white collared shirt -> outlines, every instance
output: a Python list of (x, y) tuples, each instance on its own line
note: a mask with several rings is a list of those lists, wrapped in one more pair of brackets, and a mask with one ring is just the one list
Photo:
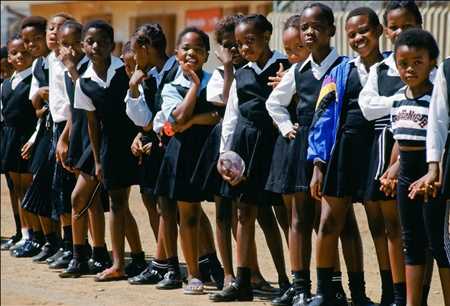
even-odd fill
[(430, 102), (428, 117), (428, 123), (426, 141), (427, 162), (437, 162), (441, 161), (448, 135), (448, 131), (450, 120), (449, 115), (449, 107), (447, 82), (443, 70), (443, 62), (439, 67), (437, 71), (432, 96)]
[[(39, 83), (39, 82), (33, 75), (32, 79), (29, 96), (30, 102), (32, 99), (32, 98), (40, 88)], [(44, 69), (48, 69), (48, 56), (44, 57), (43, 56), (43, 61), (42, 63), (44, 67)], [(40, 59), (38, 58), (34, 60), (31, 68), (33, 72), (37, 63), (37, 61)]]
[(369, 71), (367, 71), (365, 66), (363, 62), (362, 61), (360, 56), (357, 56), (349, 61), (349, 63), (353, 63), (355, 66), (357, 70), (359, 77), (360, 82), (362, 87), (364, 87), (367, 82), (369, 73)]
[[(225, 104), (223, 100), (223, 95), (224, 79), (223, 74), (224, 70), (224, 66), (220, 66), (213, 71), (212, 75), (207, 87), (207, 101), (210, 102), (226, 105)], [(235, 74), (236, 70), (233, 66), (233, 74), (234, 72)]]
[[(77, 71), (79, 71), (82, 65), (89, 61), (89, 59), (86, 55), (78, 62), (76, 67)], [(67, 89), (66, 87), (65, 96), (66, 98), (69, 102), (70, 104), (69, 92), (68, 94)], [(68, 72), (67, 66), (64, 70), (64, 73)], [(68, 73), (69, 76), (72, 80), (72, 77), (70, 73)]]
[(11, 77), (11, 87), (13, 91), (21, 81), (22, 82), (25, 78), (26, 78), (32, 74), (32, 68), (31, 67), (19, 72), (14, 72), (12, 76)]
[[(229, 96), (222, 124), (222, 128), (220, 150), (221, 153), (230, 150), (233, 139), (234, 132), (238, 119), (240, 115), (236, 85), (236, 80), (233, 80), (230, 90)], [(263, 69), (260, 69), (258, 65), (253, 62), (249, 62), (246, 66), (250, 67), (258, 75), (265, 71), (268, 67), (280, 59), (286, 59), (285, 55), (277, 51), (274, 51), (271, 58), (268, 60)], [(295, 91), (295, 83), (294, 86), (294, 93)]]
[[(122, 61), (117, 57), (111, 55), (111, 61), (110, 65), (107, 70), (107, 74), (106, 81), (104, 81), (98, 76), (94, 70), (92, 62), (89, 63), (87, 68), (81, 77), (82, 78), (88, 78), (97, 83), (100, 87), (104, 88), (108, 88), (112, 80), (116, 73), (116, 70), (124, 65)], [(90, 97), (85, 94), (82, 90), (80, 84), (80, 80), (79, 78), (76, 82), (74, 98), (74, 107), (79, 109), (83, 109), (87, 111), (95, 111), (96, 109), (93, 102)]]
[[(280, 82), (270, 95), (266, 103), (266, 107), (270, 115), (278, 127), (282, 135), (286, 136), (294, 127), (287, 108), (291, 102), (292, 98), (296, 92), (295, 74), (295, 70), (298, 69), (298, 64), (293, 64), (283, 77)], [(339, 57), (335, 49), (333, 48), (320, 65), (314, 62), (314, 60), (311, 55), (305, 61), (300, 68), (301, 71), (308, 62), (311, 62), (311, 68), (313, 76), (318, 80), (320, 80)]]
[[(136, 126), (145, 127), (149, 125), (152, 119), (152, 114), (146, 102), (143, 88), (140, 83), (138, 87), (139, 92), (139, 96), (135, 98), (131, 97), (129, 89), (126, 96), (124, 100), (126, 104), (126, 113)], [(157, 86), (158, 88), (161, 84), (161, 82), (165, 72), (169, 71), (173, 66), (175, 64), (176, 60), (174, 56), (171, 56), (165, 63), (163, 67), (159, 73), (154, 66), (147, 74), (147, 76), (155, 78)], [(154, 124), (160, 125), (162, 127), (164, 123), (159, 121), (155, 122), (157, 119), (155, 116), (154, 120)], [(177, 78), (181, 72), (181, 68), (178, 68), (176, 75)], [(158, 120), (161, 118), (159, 115)]]
[(55, 52), (51, 52), (48, 57), (49, 73), (49, 109), (52, 116), (54, 122), (57, 123), (65, 121), (69, 119), (70, 113), (70, 101), (66, 97), (66, 90), (64, 78), (64, 72), (66, 68), (60, 59), (56, 56)]

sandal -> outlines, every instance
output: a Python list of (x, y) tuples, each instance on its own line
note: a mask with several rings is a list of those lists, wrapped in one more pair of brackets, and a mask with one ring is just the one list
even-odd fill
[(95, 281), (98, 282), (105, 282), (114, 281), (125, 280), (126, 278), (125, 274), (123, 272), (119, 271), (116, 270), (112, 268), (109, 268), (99, 273), (95, 276)]
[(193, 278), (189, 280), (187, 285), (184, 289), (184, 294), (191, 295), (200, 295), (204, 294), (204, 287), (202, 281), (196, 278)]

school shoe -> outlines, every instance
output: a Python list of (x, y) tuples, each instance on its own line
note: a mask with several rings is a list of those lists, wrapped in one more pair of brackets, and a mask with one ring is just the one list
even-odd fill
[(83, 275), (91, 274), (90, 273), (90, 272), (87, 260), (79, 260), (75, 258), (73, 258), (69, 263), (67, 268), (62, 272), (59, 275), (59, 277), (64, 278), (77, 278)]
[(311, 299), (311, 294), (307, 292), (303, 293), (300, 293), (294, 296), (292, 303), (293, 306), (307, 306), (309, 302)]
[(32, 261), (38, 263), (46, 262), (45, 261), (45, 260), (53, 255), (58, 251), (57, 247), (47, 242), (42, 246), (41, 251), (40, 253), (33, 257), (32, 256)]
[(394, 303), (394, 299), (393, 295), (390, 295), (382, 294), (381, 299), (379, 305), (380, 306), (396, 306), (392, 303)]
[(286, 290), (281, 296), (276, 298), (272, 300), (271, 305), (276, 306), (290, 306), (292, 305), (294, 296), (296, 296), (296, 292), (294, 287), (292, 286)]
[(346, 306), (350, 305), (348, 304), (347, 295), (346, 297), (345, 292), (337, 292), (335, 295), (335, 306)]
[(73, 253), (72, 250), (66, 250), (63, 254), (62, 256), (58, 257), (55, 261), (50, 264), (49, 263), (49, 268), (52, 269), (63, 269), (67, 268), (69, 264), (73, 257)]
[(27, 240), (24, 245), (20, 248), (14, 250), (12, 256), (19, 258), (32, 257), (38, 254), (39, 253), (42, 246), (39, 242), (30, 240)]
[(147, 267), (147, 268), (138, 275), (134, 277), (128, 278), (128, 282), (133, 285), (153, 284), (157, 284), (165, 278), (155, 269), (154, 269), (150, 266)]
[(272, 299), (278, 296), (280, 292), (280, 290), (270, 285), (267, 281), (263, 280), (257, 283), (252, 283), (252, 286), (251, 284), (253, 295), (256, 296), (262, 299)]
[(22, 239), (22, 235), (18, 233), (12, 236), (6, 241), (2, 244), (1, 245), (1, 250), (8, 250), (10, 249), (17, 243)]
[(48, 264), (50, 264), (63, 255), (65, 251), (64, 248), (60, 247), (55, 254), (46, 259), (45, 262)]
[(144, 252), (141, 252), (137, 254), (132, 254), (132, 259), (130, 263), (125, 266), (124, 270), (126, 275), (130, 278), (134, 277), (138, 275), (142, 272), (148, 267), (148, 263), (145, 260), (145, 256)]
[(352, 306), (376, 306), (377, 304), (372, 301), (366, 296), (361, 296), (363, 297), (356, 298), (352, 298), (351, 305)]
[(106, 269), (110, 268), (112, 265), (111, 259), (109, 258), (109, 254), (108, 257), (100, 260), (95, 260), (94, 258), (90, 258), (88, 261), (89, 274), (95, 275), (99, 273), (100, 273)]
[(156, 288), (162, 290), (166, 290), (177, 289), (182, 288), (182, 281), (179, 275), (174, 271), (168, 271), (164, 276), (164, 277), (156, 286)]
[(23, 237), (22, 238), (21, 240), (20, 240), (12, 246), (10, 247), (9, 251), (12, 256), (12, 252), (17, 249), (23, 247), (23, 246), (28, 239), (27, 239)]
[(247, 287), (239, 286), (236, 281), (232, 283), (232, 284), (221, 291), (217, 293), (210, 294), (209, 299), (214, 302), (221, 302), (242, 301), (253, 301), (253, 292), (251, 286)]

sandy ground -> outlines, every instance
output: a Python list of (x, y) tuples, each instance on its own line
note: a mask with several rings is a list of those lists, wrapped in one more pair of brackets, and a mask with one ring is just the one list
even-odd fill
[[(210, 305), (207, 295), (199, 296), (184, 296), (181, 290), (169, 291), (160, 291), (149, 285), (141, 286), (131, 286), (125, 281), (110, 283), (95, 283), (91, 275), (77, 279), (60, 279), (57, 275), (59, 271), (49, 270), (45, 264), (33, 264), (30, 259), (20, 259), (12, 258), (8, 252), (1, 252), (1, 305), (72, 305), (76, 306), (101, 305), (185, 305)], [(367, 225), (367, 220), (362, 206), (356, 204), (355, 208), (364, 244), (364, 253), (367, 293), (374, 301), (379, 301), (380, 295), (380, 285), (377, 262), (373, 244)], [(146, 212), (137, 189), (133, 188), (131, 196), (130, 207), (138, 223), (142, 241), (148, 258), (154, 255), (156, 245), (150, 227)], [(261, 230), (257, 228), (258, 258), (262, 272), (268, 281), (275, 283), (278, 278)], [(1, 181), (1, 234), (2, 238), (13, 234), (14, 226), (6, 184), (3, 175)], [(441, 289), (436, 267), (435, 267), (428, 305), (433, 306), (443, 305)], [(205, 202), (203, 206), (210, 220), (214, 220), (214, 206)], [(252, 303), (240, 303), (240, 305), (271, 305), (268, 301), (256, 300)], [(315, 287), (314, 258), (311, 266), (313, 285)], [(345, 268), (343, 266), (343, 283), (347, 283)], [(286, 244), (284, 240), (286, 262), (288, 261)], [(111, 246), (108, 233), (108, 245)], [(286, 271), (290, 271), (288, 262)], [(180, 250), (180, 258), (183, 258)]]

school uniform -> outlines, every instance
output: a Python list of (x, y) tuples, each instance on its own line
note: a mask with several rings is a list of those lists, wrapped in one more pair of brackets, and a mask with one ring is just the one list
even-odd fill
[[(166, 196), (172, 200), (188, 202), (199, 202), (207, 199), (207, 195), (201, 190), (199, 186), (191, 183), (191, 178), (202, 147), (213, 127), (212, 125), (194, 125), (183, 132), (175, 134), (168, 142), (161, 166), (155, 189), (155, 194), (159, 196)], [(164, 115), (171, 123), (175, 122), (172, 113), (178, 105), (182, 103), (191, 85), (191, 81), (186, 78), (184, 74), (180, 74), (174, 81), (164, 87), (161, 94), (163, 101), (161, 110)], [(199, 114), (212, 112), (217, 109), (210, 103), (206, 101), (206, 87), (211, 75), (205, 71), (202, 71), (200, 88), (197, 93), (197, 98), (192, 116)]]
[(4, 122), (2, 129), (1, 148), (1, 169), (6, 172), (30, 173), (30, 162), (21, 158), (21, 149), (25, 144), (33, 133), (37, 120), (34, 109), (28, 98), (32, 76), (31, 67), (20, 72), (15, 72), (10, 79), (3, 82), (1, 86), (1, 111)]
[(323, 161), (327, 166), (324, 178), (323, 195), (334, 197), (351, 197), (354, 203), (363, 201), (366, 187), (368, 167), (374, 132), (373, 123), (368, 121), (363, 115), (358, 103), (359, 93), (367, 81), (368, 73), (359, 56), (353, 59), (345, 61), (333, 69), (324, 81), (322, 86), (321, 99), (318, 104), (309, 137), (308, 159)]
[[(222, 127), (222, 120), (215, 125), (205, 142), (202, 149), (196, 165), (191, 180), (192, 183), (197, 185), (209, 195), (214, 195), (221, 196), (221, 187), (224, 182), (217, 170), (217, 164), (220, 154), (220, 143)], [(214, 103), (217, 107), (219, 116), (223, 119), (226, 104), (224, 103), (223, 98), (224, 74), (224, 68), (221, 66), (214, 70), (206, 90), (206, 98), (209, 103)]]
[(281, 62), (285, 68), (290, 66), (284, 54), (274, 51), (272, 56), (261, 70), (256, 63), (250, 62), (237, 71), (231, 87), (222, 127), (220, 152), (234, 151), (244, 160), (246, 167), (244, 175), (246, 179), (235, 187), (228, 184), (223, 185), (222, 191), (225, 196), (254, 205), (272, 205), (281, 203), (280, 196), (265, 190), (266, 182), (270, 172), (270, 164), (277, 135), (276, 129), (266, 108), (266, 102), (273, 89), (267, 84), (270, 76), (275, 76)]
[[(409, 198), (409, 188), (411, 184), (426, 174), (427, 170), (425, 143), (429, 119), (428, 113), (431, 97), (431, 91), (419, 97), (413, 98), (407, 98), (406, 88), (401, 91), (403, 98), (394, 100), (390, 117), (394, 138), (400, 146), (400, 166), (397, 189), (397, 199), (405, 256), (405, 263), (409, 265), (426, 265), (426, 252), (430, 249), (437, 263), (440, 268), (448, 268), (450, 265), (444, 245), (444, 237), (446, 205), (443, 205), (441, 198), (430, 198), (426, 204), (423, 196), (418, 196), (414, 199)], [(423, 147), (423, 150), (406, 151), (401, 149), (408, 146)]]
[(130, 146), (137, 132), (137, 130), (133, 123), (127, 116), (125, 112), (126, 105), (122, 102), (128, 88), (128, 78), (126, 74), (123, 62), (117, 57), (111, 56), (111, 62), (108, 68), (106, 82), (99, 78), (95, 72), (92, 63), (90, 62), (85, 72), (76, 82), (74, 98), (74, 107), (95, 113), (101, 126), (100, 155), (100, 161), (102, 165), (104, 186), (108, 191), (116, 189), (126, 188), (130, 186), (138, 183), (138, 171), (137, 160), (131, 153)]
[(390, 127), (390, 111), (393, 101), (399, 97), (395, 94), (401, 89), (406, 86), (401, 79), (397, 70), (393, 53), (391, 53), (387, 58), (371, 67), (366, 85), (361, 90), (358, 102), (363, 113), (366, 119), (374, 122), (374, 132), (368, 167), (368, 176), (365, 197), (364, 201), (383, 201), (392, 200), (392, 198), (385, 195), (380, 189), (380, 178), (389, 167), (391, 154), (394, 143), (394, 141)]
[[(161, 111), (162, 99), (161, 95), (163, 87), (167, 84), (173, 81), (180, 72), (179, 65), (174, 55), (165, 62), (160, 72), (154, 66), (148, 73), (148, 78), (139, 85), (139, 89), (140, 95), (136, 98), (131, 98), (129, 91), (125, 99), (127, 116), (139, 127), (147, 127), (151, 122), (155, 123), (153, 115)], [(149, 155), (143, 155), (141, 164), (139, 166), (139, 179), (140, 191), (149, 195), (153, 195), (155, 186), (165, 149), (168, 142), (168, 138), (164, 137), (164, 141), (160, 140), (156, 132), (152, 130), (148, 131), (141, 130), (142, 135), (141, 140), (143, 146), (152, 142), (152, 147)]]
[[(340, 63), (342, 59), (333, 48), (320, 65), (315, 63), (311, 55), (304, 61), (292, 66), (272, 93), (267, 102), (267, 108), (271, 117), (278, 127), (280, 134), (277, 139), (273, 155), (271, 159), (270, 173), (266, 185), (266, 190), (282, 194), (288, 194), (307, 191), (311, 180), (313, 166), (312, 161), (307, 160), (308, 136), (313, 117), (316, 104), (324, 77), (333, 67)], [(291, 140), (286, 137), (288, 133), (293, 130), (294, 122), (298, 123), (299, 127), (295, 139)], [(294, 115), (288, 109), (295, 92), (298, 97)]]
[(450, 137), (448, 136), (450, 125), (450, 58), (447, 58), (441, 65), (437, 71), (435, 81), (434, 89), (430, 104), (428, 125), (426, 142), (427, 150), (427, 162), (438, 162), (442, 161), (442, 194), (445, 199), (450, 199), (450, 154), (449, 150), (450, 144)]

